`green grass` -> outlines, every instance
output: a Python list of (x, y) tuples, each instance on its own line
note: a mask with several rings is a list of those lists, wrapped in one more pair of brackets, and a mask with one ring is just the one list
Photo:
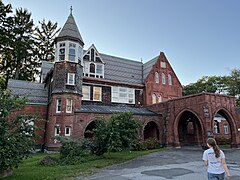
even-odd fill
[[(59, 179), (73, 179), (78, 176), (85, 176), (93, 174), (96, 170), (96, 169), (105, 167), (111, 165), (124, 162), (135, 158), (141, 156), (155, 152), (161, 151), (166, 149), (155, 149), (157, 150), (141, 151), (136, 151), (128, 152), (130, 151), (121, 152), (107, 153), (103, 155), (94, 158), (90, 161), (76, 165), (67, 165), (43, 166), (39, 165), (39, 161), (50, 154), (35, 154), (31, 156), (27, 159), (22, 162), (18, 168), (14, 169), (13, 176), (4, 179), (15, 180), (13, 179), (22, 180), (32, 180), (30, 179), (38, 180), (42, 179), (46, 180)], [(51, 156), (57, 157), (57, 154), (52, 154)]]

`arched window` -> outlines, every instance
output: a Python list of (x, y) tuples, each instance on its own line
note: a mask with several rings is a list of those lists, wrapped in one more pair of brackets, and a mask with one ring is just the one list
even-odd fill
[(152, 94), (152, 104), (155, 104), (157, 99), (156, 94)]
[(95, 73), (95, 65), (96, 64), (92, 63), (90, 65), (90, 73)]
[(171, 85), (172, 85), (172, 78), (171, 74), (168, 74), (168, 84)]
[(158, 72), (155, 72), (155, 82), (158, 83), (159, 83), (159, 77)]
[(158, 101), (159, 103), (162, 102), (162, 96), (160, 94), (158, 97)]
[(166, 74), (162, 73), (162, 84), (166, 84), (166, 80), (165, 75)]

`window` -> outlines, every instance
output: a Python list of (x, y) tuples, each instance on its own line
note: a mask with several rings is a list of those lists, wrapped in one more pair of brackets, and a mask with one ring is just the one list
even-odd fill
[(82, 49), (79, 45), (78, 50), (78, 61), (81, 65), (82, 55)]
[(103, 65), (97, 64), (96, 69), (96, 73), (102, 75), (103, 73)]
[(59, 113), (61, 112), (62, 102), (60, 98), (58, 100), (57, 98), (56, 108), (56, 112)]
[(90, 100), (90, 86), (83, 86), (82, 89), (83, 98), (81, 99), (86, 100)]
[(158, 97), (158, 101), (159, 103), (162, 102), (162, 96), (160, 94)]
[(226, 123), (224, 126), (224, 132), (225, 134), (229, 134), (229, 127)]
[(166, 62), (161, 61), (160, 66), (161, 64), (161, 68), (166, 68)]
[(112, 91), (111, 94), (111, 100), (112, 102), (123, 103), (127, 103), (134, 104), (135, 102), (135, 90), (131, 88), (124, 87), (120, 87), (112, 86), (111, 91)]
[(75, 74), (73, 73), (68, 73), (67, 84), (70, 85), (74, 85), (75, 83)]
[(101, 101), (102, 97), (101, 99), (102, 88), (100, 87), (93, 87), (93, 100), (96, 101)]
[(75, 51), (76, 45), (72, 43), (69, 43), (69, 61), (75, 61), (75, 57), (76, 55)]
[(65, 129), (65, 136), (70, 136), (71, 134), (71, 127), (70, 126), (66, 126)]
[(219, 124), (219, 122), (218, 121), (214, 121), (214, 128), (213, 126), (214, 130), (214, 133), (220, 133)]
[(162, 84), (166, 84), (165, 75), (166, 74), (162, 73)]
[(90, 65), (90, 73), (95, 73), (95, 65), (96, 64), (92, 63)]
[(152, 94), (152, 104), (155, 104), (157, 100), (156, 94)]
[(172, 85), (172, 78), (171, 74), (168, 74), (168, 84), (171, 85)]
[(65, 48), (60, 48), (59, 51), (59, 61), (64, 61), (65, 59)]
[(159, 77), (158, 72), (155, 72), (155, 82), (158, 83), (159, 83)]
[(71, 113), (72, 111), (72, 99), (71, 98), (67, 98), (66, 101), (66, 111), (67, 113)]
[(59, 136), (60, 134), (60, 127), (59, 126), (55, 126), (54, 131), (54, 136)]

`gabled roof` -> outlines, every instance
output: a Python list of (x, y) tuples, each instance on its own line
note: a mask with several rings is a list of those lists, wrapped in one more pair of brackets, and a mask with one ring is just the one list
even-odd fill
[(95, 59), (94, 58), (95, 62), (97, 62), (104, 63), (104, 62), (101, 57), (99, 53), (94, 44), (93, 44), (87, 49), (89, 50), (84, 51), (83, 56), (83, 60), (88, 61), (90, 61), (90, 58), (88, 59), (85, 58), (85, 56), (90, 56), (91, 54), (91, 50), (94, 49), (95, 57), (94, 55)]
[(71, 12), (69, 16), (68, 17), (68, 18), (60, 32), (57, 38), (56, 39), (56, 40), (64, 38), (69, 38), (73, 40), (80, 41), (78, 42), (82, 45), (84, 45), (83, 39), (82, 38), (75, 21), (73, 16)]
[(46, 89), (44, 89), (44, 84), (42, 83), (38, 83), (27, 81), (10, 79), (8, 82), (8, 89), (10, 89), (13, 95), (24, 95), (28, 96), (28, 102), (31, 103), (39, 103), (46, 104), (48, 101), (48, 94)]
[(156, 115), (158, 114), (145, 108), (136, 108), (125, 106), (109, 106), (91, 105), (82, 105), (82, 107), (81, 108), (76, 110), (76, 112), (89, 113), (102, 113), (113, 114), (126, 112), (131, 113), (135, 115)]
[(156, 56), (156, 57), (150, 60), (144, 64), (143, 65), (143, 80), (145, 80), (147, 76), (150, 72), (152, 69), (152, 68), (155, 64), (159, 57), (160, 56)]

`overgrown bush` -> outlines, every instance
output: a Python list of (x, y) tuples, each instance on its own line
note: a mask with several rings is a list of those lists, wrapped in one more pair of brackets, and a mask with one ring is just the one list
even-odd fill
[(130, 149), (131, 145), (131, 142), (138, 138), (138, 129), (141, 125), (141, 123), (133, 118), (132, 114), (128, 113), (121, 113), (119, 114), (114, 115), (109, 119), (103, 119), (103, 118), (97, 121), (96, 126), (96, 127), (93, 131), (95, 135), (94, 138), (93, 145), (94, 143), (93, 153), (100, 155), (108, 151), (122, 151), (128, 149)]
[(92, 142), (86, 139), (78, 140), (74, 140), (67, 138), (61, 138), (62, 145), (60, 148), (60, 164), (77, 164), (81, 162), (85, 162), (87, 158), (91, 153), (92, 145), (93, 147)]
[(160, 144), (158, 140), (155, 138), (148, 138), (150, 139), (142, 140), (138, 139), (132, 142), (132, 146), (131, 144), (132, 148), (131, 149), (135, 151), (139, 151), (148, 150), (160, 148)]
[(215, 138), (218, 145), (225, 145), (230, 144), (231, 140), (222, 136), (218, 137)]

